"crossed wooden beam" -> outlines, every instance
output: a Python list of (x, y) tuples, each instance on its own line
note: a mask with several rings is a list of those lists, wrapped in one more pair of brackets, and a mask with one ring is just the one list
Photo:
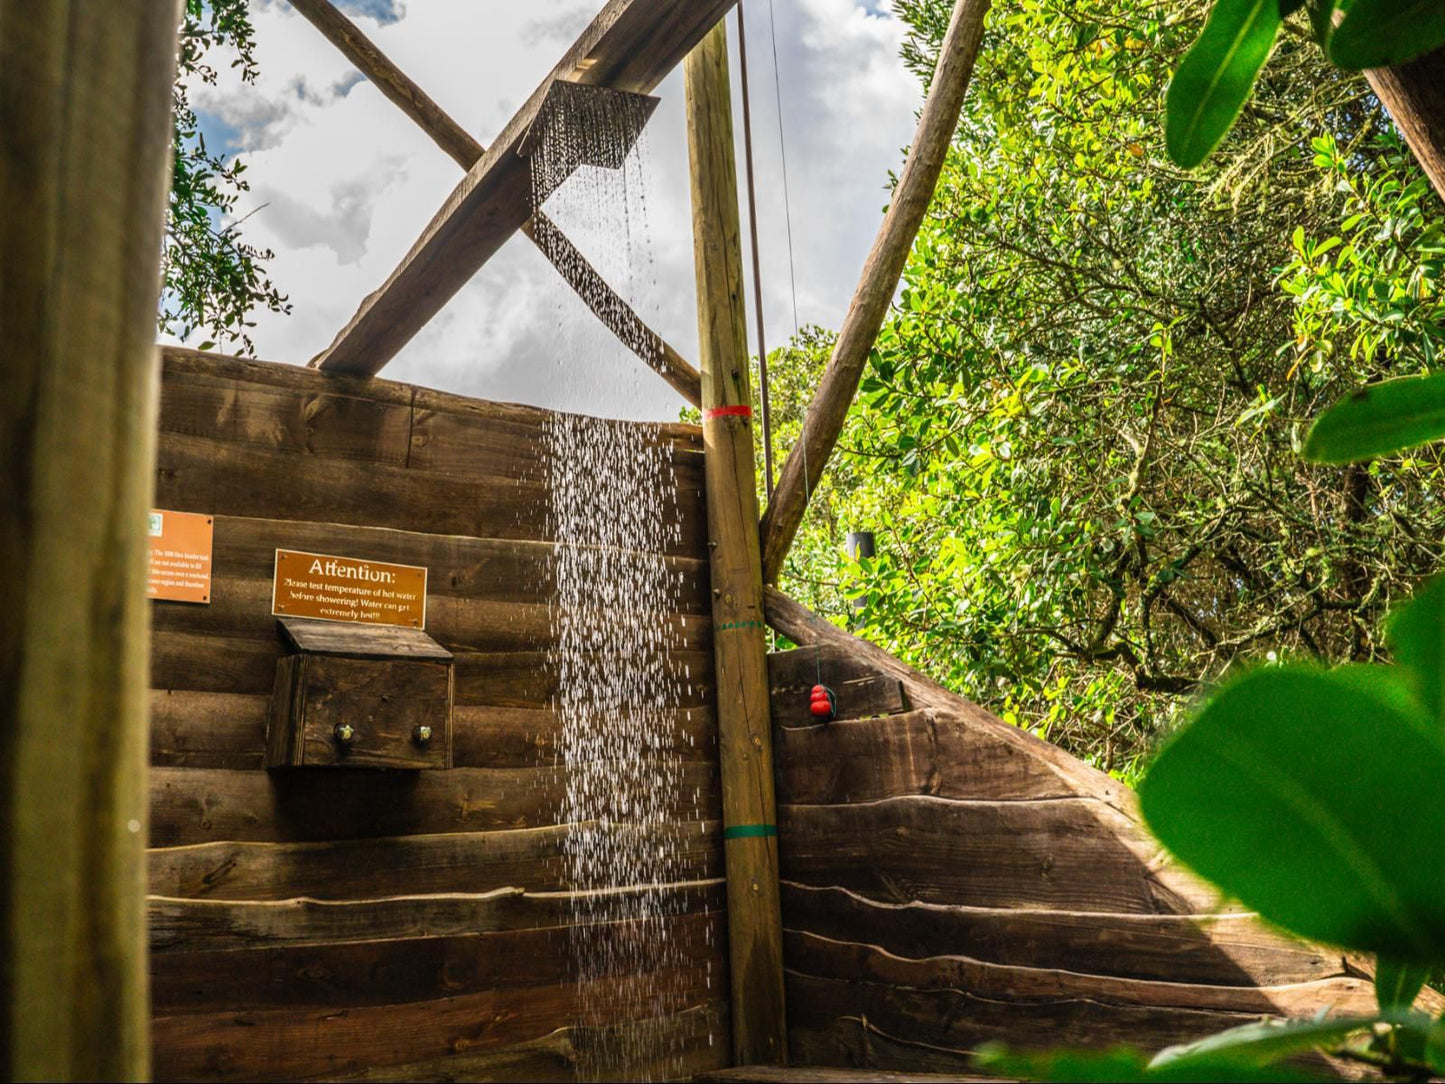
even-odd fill
[(562, 81), (644, 93), (652, 90), (726, 11), (733, 0), (711, 0), (674, 5), (666, 0), (611, 0), (505, 128), (490, 150), (484, 148), (327, 0), (292, 0), (292, 5), (468, 173), (385, 284), (365, 299), (355, 316), (311, 365), (324, 371), (374, 376), (518, 229), (532, 239), (603, 323), (694, 406), (701, 403), (701, 374), (658, 334), (649, 328), (545, 216), (532, 210), (529, 166), (518, 149), (540, 111), (553, 82)]

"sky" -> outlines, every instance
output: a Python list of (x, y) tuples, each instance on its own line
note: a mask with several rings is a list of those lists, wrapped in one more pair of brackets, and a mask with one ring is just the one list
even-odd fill
[[(257, 0), (253, 5), (260, 78), (244, 85), (231, 76), (192, 92), (210, 147), (242, 155), (252, 187), (237, 207), (247, 241), (275, 251), (268, 273), (293, 304), (291, 315), (255, 313), (257, 356), (302, 365), (327, 346), (364, 298), (385, 280), (463, 175), (458, 166), (366, 80), (284, 0)], [(785, 343), (797, 323), (838, 327), (883, 214), (890, 171), (898, 171), (921, 105), (921, 87), (898, 58), (903, 29), (886, 0), (746, 0), (765, 326), (769, 349)], [(598, 325), (529, 240), (518, 235), (510, 241), (383, 371), (385, 377), (482, 398), (637, 419), (675, 419), (683, 400)], [(603, 0), (341, 0), (340, 5), (389, 57), (485, 146), (498, 133), (599, 9)], [(654, 91), (661, 101), (624, 176), (577, 178), (549, 200), (546, 209), (653, 328), (695, 364), (697, 333), (681, 70)], [(736, 129), (743, 134), (735, 16), (728, 16)], [(756, 350), (750, 256), (744, 236), (750, 350)], [(779, 98), (786, 141), (779, 144)], [(790, 198), (784, 200), (783, 154)]]

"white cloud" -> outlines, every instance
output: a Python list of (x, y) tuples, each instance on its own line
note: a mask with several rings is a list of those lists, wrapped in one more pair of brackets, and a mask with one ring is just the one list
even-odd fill
[[(242, 204), (248, 240), (277, 251), (269, 272), (294, 303), (293, 316), (258, 314), (254, 337), (261, 357), (301, 364), (325, 347), (366, 295), (383, 282), (460, 178), (460, 169), (368, 82), (359, 82), (343, 57), (282, 0), (263, 0), (255, 11), (261, 79), (256, 85), (197, 89), (194, 100), (244, 154), (254, 190)], [(899, 150), (911, 137), (920, 90), (897, 56), (902, 27), (876, 0), (774, 0), (800, 321), (838, 325), (881, 217), (888, 172), (900, 166)], [(384, 375), (468, 394), (627, 417), (674, 417), (681, 401), (666, 385), (621, 351), (527, 241), (515, 237), (389, 365)], [(485, 145), (536, 86), (601, 1), (557, 0), (353, 0), (348, 8), (369, 37)], [(680, 72), (672, 74), (656, 92), (663, 100), (645, 135), (646, 216), (653, 263), (633, 270), (633, 301), (646, 319), (688, 358), (697, 356), (691, 233)], [(793, 330), (768, 0), (748, 0), (747, 12), (765, 304), (769, 345), (780, 345)], [(599, 266), (606, 240), (573, 238)], [(615, 266), (609, 274), (623, 293), (630, 270)], [(738, 93), (734, 39), (734, 94)]]

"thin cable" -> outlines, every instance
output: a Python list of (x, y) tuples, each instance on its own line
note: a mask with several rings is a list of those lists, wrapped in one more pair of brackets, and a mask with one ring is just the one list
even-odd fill
[(795, 337), (800, 329), (798, 315), (790, 200), (780, 84), (779, 66), (773, 0), (768, 0), (771, 44), (775, 81), (775, 98), (778, 124), (781, 168), (784, 192), (785, 215), (794, 330)]
[(768, 373), (768, 357), (765, 342), (764, 317), (758, 231), (757, 201), (754, 175), (753, 152), (745, 26), (742, 0), (738, 0), (736, 9), (738, 30), (745, 156), (757, 329), (761, 416), (765, 466), (766, 492), (770, 500), (774, 489), (774, 469), (771, 427)]
[[(790, 191), (789, 187), (780, 81), (780, 67), (778, 59), (775, 14), (773, 0), (768, 0), (771, 47), (775, 81), (775, 97), (778, 125), (781, 168), (783, 185), (790, 284), (795, 341), (800, 331), (798, 313), (793, 238), (792, 232)], [(810, 505), (811, 497), (805, 435), (800, 431), (799, 442), (801, 448), (805, 494), (805, 505)]]

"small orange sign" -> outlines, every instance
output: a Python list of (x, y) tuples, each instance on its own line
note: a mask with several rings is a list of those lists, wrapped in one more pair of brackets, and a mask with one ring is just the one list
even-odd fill
[(273, 614), (346, 622), (393, 625), (416, 628), (425, 628), (427, 568), (282, 549), (276, 550), (273, 592)]
[(152, 599), (209, 604), (211, 591), (213, 516), (164, 510), (151, 510), (148, 523), (149, 561), (147, 595)]

